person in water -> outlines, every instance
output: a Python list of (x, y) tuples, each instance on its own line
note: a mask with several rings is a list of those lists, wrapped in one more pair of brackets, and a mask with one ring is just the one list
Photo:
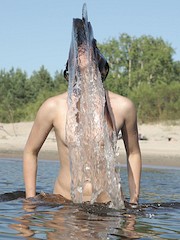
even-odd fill
[[(59, 160), (60, 160), (60, 168), (58, 176), (56, 180), (53, 193), (55, 194), (59, 194), (66, 199), (71, 200), (71, 176), (69, 156), (69, 150), (66, 137), (66, 118), (68, 110), (68, 92), (49, 98), (43, 103), (38, 111), (32, 128), (24, 150), (23, 159), (23, 165), (26, 194), (26, 198), (35, 197), (36, 193), (36, 182), (37, 166), (38, 154), (50, 131), (54, 128), (57, 143)], [(127, 155), (127, 160), (128, 176), (130, 195), (130, 203), (134, 204), (138, 204), (140, 189), (141, 167), (141, 156), (138, 138), (138, 134), (136, 110), (132, 101), (127, 98), (109, 91), (106, 91), (106, 100), (107, 110), (109, 113), (112, 124), (117, 132), (121, 131)], [(101, 80), (105, 81), (109, 71), (109, 66), (106, 60), (100, 52), (96, 45), (96, 39), (92, 40), (93, 49), (101, 76)], [(92, 183), (85, 184), (83, 191), (83, 201), (90, 201), (92, 193)], [(79, 58), (79, 69), (83, 69), (86, 68), (87, 62), (85, 51), (81, 51)], [(103, 191), (96, 199), (97, 202), (107, 203), (111, 200), (108, 194)], [(68, 80), (68, 60), (64, 74), (65, 79)], [(81, 48), (83, 42), (80, 42), (79, 51)]]

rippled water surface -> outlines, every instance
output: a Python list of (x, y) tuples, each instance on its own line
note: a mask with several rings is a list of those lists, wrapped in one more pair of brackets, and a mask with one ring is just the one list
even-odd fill
[[(120, 211), (109, 209), (108, 206), (95, 204), (91, 206), (87, 204), (81, 205), (75, 205), (71, 203), (62, 203), (54, 200), (53, 195), (51, 195), (53, 186), (57, 173), (59, 167), (59, 163), (55, 161), (39, 161), (39, 166), (37, 184), (37, 191), (42, 192), (51, 193), (29, 203), (24, 201), (24, 187), (22, 173), (22, 162), (19, 160), (9, 160), (1, 159), (0, 178), (0, 239), (80, 239), (152, 239), (180, 239), (180, 190), (179, 186), (180, 180), (180, 169), (172, 169), (144, 168), (142, 175), (140, 207), (136, 209), (127, 208), (126, 210)], [(126, 168), (122, 168), (121, 173), (125, 195), (128, 196)]]

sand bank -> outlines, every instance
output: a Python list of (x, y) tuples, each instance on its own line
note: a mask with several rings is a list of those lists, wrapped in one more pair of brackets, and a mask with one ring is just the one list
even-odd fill
[[(142, 138), (147, 138), (147, 140), (139, 140), (142, 154), (143, 165), (150, 165), (165, 166), (180, 167), (180, 125), (150, 124), (139, 125), (139, 132)], [(31, 129), (33, 122), (23, 122), (19, 123), (9, 124), (0, 123), (0, 158), (11, 158), (13, 159), (18, 158), (22, 159), (22, 155), (24, 147)], [(56, 142), (54, 133), (52, 130), (49, 135), (40, 152), (39, 159), (56, 160), (58, 159)], [(120, 147), (120, 158), (122, 163), (125, 163), (125, 152), (122, 140), (118, 140), (118, 144)]]

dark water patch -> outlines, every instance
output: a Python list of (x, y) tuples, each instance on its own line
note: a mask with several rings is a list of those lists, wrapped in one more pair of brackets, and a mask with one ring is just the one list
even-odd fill
[[(52, 204), (50, 205), (67, 204), (73, 204), (72, 201), (64, 198), (60, 195), (56, 194), (52, 194), (41, 192), (43, 193), (36, 193), (36, 197), (32, 198), (29, 198), (28, 202), (35, 203), (41, 205), (45, 205)], [(136, 205), (137, 204), (129, 204), (129, 203), (125, 201), (125, 205), (126, 209), (134, 210), (138, 210), (138, 211), (149, 208), (155, 209), (164, 208), (176, 208), (176, 209), (180, 208), (180, 202), (162, 202), (148, 203)], [(1, 194), (0, 195), (0, 202), (9, 201), (15, 200), (20, 198), (25, 199), (25, 191), (16, 191), (12, 192), (9, 192)], [(82, 204), (74, 204), (88, 210), (90, 207), (91, 211), (96, 212), (98, 208), (102, 210), (111, 209), (111, 211), (118, 211), (108, 206), (110, 205), (109, 204), (105, 204), (99, 203), (90, 204), (89, 202), (86, 202)]]
[(3, 193), (5, 194), (0, 194), (0, 202), (9, 201), (14, 200), (20, 198), (25, 198), (25, 192), (23, 191), (13, 191), (15, 192)]

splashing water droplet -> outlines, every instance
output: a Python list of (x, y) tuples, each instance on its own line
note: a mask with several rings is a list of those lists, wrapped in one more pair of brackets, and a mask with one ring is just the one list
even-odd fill
[(95, 54), (93, 43), (93, 34), (91, 24), (87, 20), (87, 11), (85, 6), (83, 6), (83, 20), (78, 19), (74, 19), (73, 22), (72, 38), (68, 63), (69, 78), (68, 95), (68, 109), (66, 127), (66, 134), (69, 153), (69, 157), (71, 168), (71, 196), (73, 201), (77, 203), (82, 203), (83, 199), (83, 193), (87, 182), (91, 183), (92, 187), (91, 203), (95, 202), (99, 194), (103, 192), (107, 193), (111, 199), (111, 205), (115, 208), (123, 208), (124, 204), (121, 193), (120, 174), (120, 169), (116, 169), (117, 161), (116, 157), (117, 151), (117, 138), (115, 133), (109, 127), (105, 115), (105, 106), (106, 100), (100, 72)]

